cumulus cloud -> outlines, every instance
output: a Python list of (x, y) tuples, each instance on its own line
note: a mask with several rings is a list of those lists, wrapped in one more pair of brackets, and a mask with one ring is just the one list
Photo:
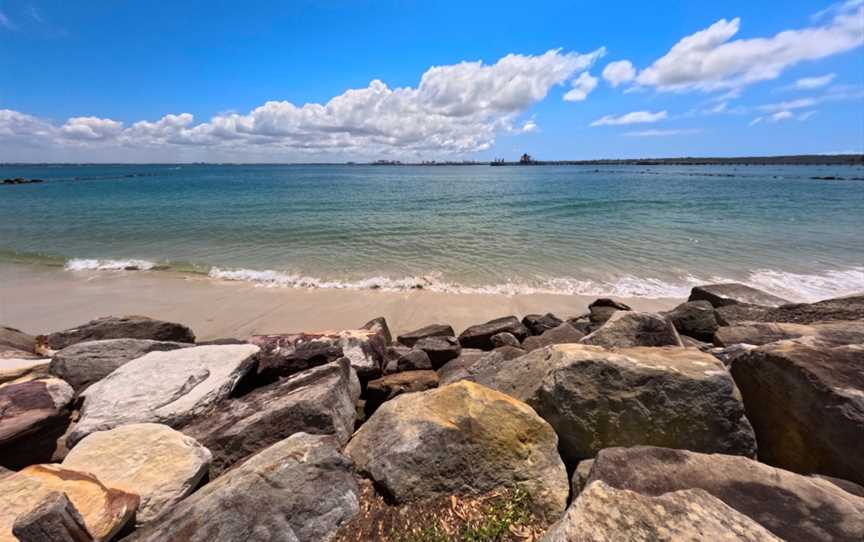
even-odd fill
[(823, 25), (784, 31), (770, 37), (732, 40), (739, 30), (741, 21), (738, 17), (731, 20), (722, 19), (707, 28), (685, 37), (672, 47), (668, 53), (637, 74), (635, 81), (638, 85), (657, 88), (662, 91), (711, 91), (741, 87), (754, 83), (777, 78), (785, 69), (801, 62), (819, 59), (856, 48), (864, 44), (864, 31), (861, 24), (864, 19), (864, 2), (853, 0), (837, 7), (830, 21)]
[(67, 138), (77, 140), (106, 140), (120, 135), (123, 130), (123, 124), (117, 121), (95, 117), (74, 117), (69, 119), (60, 129), (61, 133)]
[(627, 60), (609, 62), (602, 72), (602, 76), (611, 86), (616, 87), (622, 84), (632, 81), (636, 76), (636, 71), (632, 63)]
[(588, 94), (594, 90), (598, 83), (598, 79), (592, 76), (587, 72), (582, 72), (578, 78), (572, 81), (572, 89), (563, 96), (564, 101), (583, 101), (587, 98)]
[(632, 112), (618, 116), (610, 115), (603, 116), (590, 124), (591, 127), (610, 125), (626, 125), (644, 123), (653, 123), (668, 118), (668, 112), (664, 110), (659, 112), (641, 111)]

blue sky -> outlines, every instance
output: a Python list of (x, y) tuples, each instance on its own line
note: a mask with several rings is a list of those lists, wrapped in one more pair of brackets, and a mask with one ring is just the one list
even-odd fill
[(864, 152), (864, 0), (756, 2), (525, 2), (218, 1), (158, 2), (0, 0), (0, 161), (330, 161), (375, 159), (513, 158), (526, 151), (542, 159)]

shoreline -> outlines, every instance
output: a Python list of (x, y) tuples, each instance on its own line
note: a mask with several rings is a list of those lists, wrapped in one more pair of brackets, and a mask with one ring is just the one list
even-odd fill
[[(242, 339), (254, 334), (261, 334), (358, 328), (374, 317), (385, 316), (395, 335), (435, 322), (448, 323), (459, 331), (478, 322), (502, 316), (552, 312), (561, 317), (577, 316), (587, 311), (587, 305), (600, 296), (556, 294), (476, 294), (433, 292), (424, 290), (394, 291), (302, 288), (294, 287), (268, 288), (245, 282), (217, 280), (209, 277), (164, 271), (66, 271), (61, 268), (2, 263), (0, 269), (0, 323), (34, 334), (73, 327), (102, 316), (136, 314), (169, 321), (183, 322), (194, 329), (200, 341), (230, 337)], [(684, 298), (613, 297), (638, 310), (655, 311), (672, 309)]]

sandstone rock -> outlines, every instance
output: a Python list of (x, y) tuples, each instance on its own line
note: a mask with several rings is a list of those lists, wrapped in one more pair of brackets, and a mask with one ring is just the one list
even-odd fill
[(445, 364), (449, 361), (458, 357), (461, 351), (461, 347), (459, 341), (454, 337), (428, 337), (420, 339), (415, 343), (414, 348), (425, 352), (430, 360), (433, 369), (437, 369)]
[(385, 345), (382, 333), (372, 330), (344, 330), (313, 333), (281, 334), (253, 336), (249, 341), (261, 348), (258, 370), (258, 374), (265, 378), (284, 377), (320, 365), (332, 362), (346, 356), (362, 381), (380, 377), (383, 368)]
[(789, 542), (810, 542), (818, 540), (847, 541), (860, 541), (864, 535), (864, 500), (846, 492), (824, 480), (799, 475), (742, 457), (717, 454), (705, 454), (661, 448), (637, 447), (604, 449), (599, 453), (591, 470), (588, 484), (599, 480), (619, 489), (627, 489), (649, 496), (657, 496), (680, 490), (699, 489), (706, 491), (740, 513), (751, 518), (780, 538)]
[(383, 404), (358, 431), (346, 447), (346, 452), (355, 462), (357, 469), (367, 474), (397, 502), (401, 503), (441, 495), (479, 493), (496, 487), (520, 485), (526, 489), (539, 509), (551, 519), (564, 511), (568, 492), (567, 475), (557, 451), (557, 439), (553, 430), (530, 407), (505, 395), (469, 382), (460, 382), (442, 388), (400, 396)]
[(547, 330), (556, 328), (564, 322), (552, 313), (547, 313), (544, 315), (531, 314), (525, 316), (522, 320), (522, 324), (527, 328), (530, 335), (540, 335)]
[(756, 449), (753, 431), (744, 415), (744, 408), (732, 378), (721, 362), (710, 355), (693, 349), (677, 348), (629, 348), (611, 352), (598, 347), (569, 344), (548, 347), (509, 361), (485, 359), (471, 368), (475, 382), (508, 394), (531, 405), (558, 433), (562, 457), (569, 465), (592, 457), (605, 447), (647, 444), (711, 452), (719, 452), (755, 456)]
[(397, 337), (397, 341), (402, 344), (409, 347), (413, 347), (416, 342), (422, 338), (438, 336), (455, 336), (455, 332), (451, 326), (443, 324), (432, 324), (410, 332), (401, 335)]
[(86, 437), (67, 455), (62, 464), (63, 468), (93, 474), (101, 482), (109, 487), (138, 495), (140, 502), (136, 520), (139, 524), (149, 522), (193, 492), (206, 477), (212, 454), (194, 439), (161, 424), (146, 423), (125, 425), (106, 431), (95, 432)]
[(152, 351), (166, 351), (193, 346), (187, 343), (156, 341), (144, 339), (109, 339), (94, 341), (80, 342), (56, 352), (52, 358), (49, 370), (52, 374), (67, 381), (78, 394), (95, 382), (103, 378), (122, 365)]
[(416, 370), (388, 375), (368, 383), (366, 393), (366, 415), (371, 415), (381, 404), (402, 394), (423, 391), (437, 387), (439, 382), (438, 374), (432, 370)]
[(647, 496), (631, 491), (613, 488), (601, 481), (597, 481), (590, 484), (570, 507), (562, 520), (551, 527), (542, 542), (618, 542), (623, 540), (661, 542), (722, 540), (756, 542), (783, 542), (749, 517), (739, 513), (705, 491), (697, 489), (676, 491), (657, 496)]
[(52, 350), (59, 350), (80, 342), (121, 338), (144, 339), (190, 343), (195, 343), (195, 336), (189, 328), (180, 324), (156, 320), (142, 316), (132, 316), (116, 317), (110, 316), (91, 321), (79, 327), (46, 335), (41, 335), (36, 338), (37, 348), (46, 348)]
[(24, 351), (31, 354), (35, 353), (36, 342), (36, 338), (17, 329), (9, 327), (0, 326), (0, 349), (8, 349)]
[(0, 385), (10, 383), (18, 382), (24, 380), (31, 380), (35, 378), (47, 375), (50, 359), (42, 358), (22, 352), (14, 351), (5, 351), (0, 353)]
[(700, 285), (692, 288), (688, 301), (708, 301), (712, 306), (717, 307), (735, 304), (747, 304), (774, 307), (790, 303), (789, 301), (757, 289), (738, 283), (720, 283), (722, 284)]
[(310, 369), (251, 392), (241, 397), (222, 402), (204, 411), (181, 427), (182, 432), (195, 438), (213, 453), (212, 473), (215, 475), (272, 444), (299, 432), (314, 434), (333, 434), (341, 446), (348, 441), (354, 429), (355, 415), (355, 402), (359, 397), (359, 389), (355, 389), (352, 383), (353, 372), (346, 358), (339, 361)]
[(377, 317), (365, 324), (361, 329), (369, 330), (378, 333), (381, 337), (386, 347), (393, 343), (392, 335), (386, 320), (384, 317)]
[(48, 494), (45, 498), (30, 511), (19, 516), (14, 522), (12, 532), (20, 542), (92, 542), (93, 538), (88, 531), (80, 514), (64, 493), (54, 492)]
[(702, 300), (685, 302), (666, 314), (673, 324), (679, 334), (685, 335), (704, 342), (712, 342), (719, 325), (717, 321), (715, 310), (710, 302)]
[(813, 337), (821, 346), (830, 347), (843, 345), (864, 343), (864, 321), (834, 321), (836, 322), (816, 323), (808, 325), (788, 323), (767, 323), (755, 322), (723, 327), (718, 330), (715, 336), (715, 345), (723, 347), (739, 344), (747, 344), (759, 346), (783, 340), (805, 337)]
[(488, 352), (475, 349), (463, 349), (460, 357), (455, 359), (438, 369), (439, 383), (441, 386), (453, 383), (462, 380), (473, 380), (472, 367), (477, 364), (480, 360), (494, 360), (498, 363), (502, 363), (512, 359), (518, 358), (526, 353), (524, 350), (512, 347), (502, 347)]
[(12, 542), (18, 539), (12, 535), (13, 526), (17, 517), (30, 511), (44, 501), (47, 496), (55, 492), (65, 493), (82, 518), (87, 529), (96, 541), (109, 541), (133, 518), (138, 504), (138, 497), (120, 490), (107, 487), (91, 475), (50, 465), (33, 465), (0, 480), (0, 542)]
[(229, 396), (242, 377), (254, 367), (254, 358), (259, 350), (255, 345), (199, 346), (170, 351), (151, 352), (123, 365), (106, 377), (92, 385), (82, 394), (84, 401), (80, 419), (68, 439), (69, 446), (73, 446), (84, 437), (93, 432), (107, 430), (124, 424), (151, 422), (177, 426)]
[(819, 473), (864, 484), (864, 454), (861, 449), (864, 436), (864, 345), (852, 345), (829, 348), (812, 345), (813, 340), (800, 339), (765, 345), (735, 358), (731, 367), (732, 374), (742, 393), (748, 417), (753, 425), (759, 445), (759, 458), (766, 463), (800, 473)]
[(514, 316), (506, 316), (508, 317), (497, 318), (486, 323), (472, 326), (463, 331), (459, 336), (459, 341), (464, 348), (475, 348), (485, 350), (492, 350), (495, 346), (491, 340), (492, 336), (503, 332), (507, 332), (513, 335), (520, 341), (524, 340), (528, 334), (527, 328)]
[(585, 335), (568, 323), (563, 323), (558, 326), (545, 332), (539, 336), (532, 336), (525, 339), (522, 344), (522, 348), (529, 352), (550, 345), (557, 344), (578, 343)]
[(338, 444), (333, 437), (298, 433), (263, 450), (238, 467), (217, 478), (171, 509), (158, 519), (132, 534), (127, 540), (131, 542), (205, 542), (228, 541), (261, 542), (324, 542), (330, 539), (338, 528), (358, 512), (358, 488), (351, 472), (351, 464), (337, 449)]
[(584, 344), (614, 348), (622, 348), (644, 346), (684, 346), (672, 322), (662, 315), (656, 313), (623, 311), (616, 311), (604, 325), (579, 341)]
[(73, 395), (71, 387), (62, 380), (51, 378), (11, 384), (0, 387), (0, 465), (14, 469), (50, 460), (56, 446), (57, 438), (62, 435), (69, 423), (70, 405)]
[(519, 341), (513, 334), (507, 332), (503, 332), (492, 336), (490, 339), (492, 344), (494, 348), (497, 348), (507, 346), (518, 348), (521, 348), (521, 345)]

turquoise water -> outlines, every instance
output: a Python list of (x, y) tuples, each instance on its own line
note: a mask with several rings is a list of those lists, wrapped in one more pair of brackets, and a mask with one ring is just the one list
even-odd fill
[(815, 176), (864, 177), (861, 167), (671, 166), (545, 166), (541, 167), (301, 165), (92, 165), (88, 166), (0, 166), (0, 177), (43, 178), (44, 184), (0, 186), (0, 260), (63, 265), (67, 270), (169, 267), (225, 279), (257, 281), (265, 285), (401, 289), (414, 287), (461, 292), (558, 292), (650, 296), (683, 295), (695, 281), (740, 280), (795, 299), (812, 299), (864, 290), (864, 181), (816, 180)]

